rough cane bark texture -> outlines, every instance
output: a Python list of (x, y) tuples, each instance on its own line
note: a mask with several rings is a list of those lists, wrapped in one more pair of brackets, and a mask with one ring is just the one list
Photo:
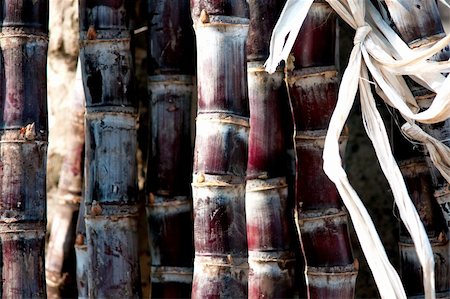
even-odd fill
[(68, 120), (72, 123), (71, 131), (66, 136), (67, 148), (67, 152), (64, 158), (59, 181), (58, 188), (56, 195), (57, 199), (46, 256), (46, 268), (47, 296), (57, 298), (61, 297), (72, 296), (76, 294), (75, 275), (75, 255), (74, 248), (76, 223), (78, 218), (78, 212), (82, 189), (82, 185), (84, 150), (84, 93), (81, 78), (81, 69), (80, 65), (77, 74), (77, 78), (74, 83), (71, 102), (72, 102), (72, 110)]
[(151, 268), (152, 296), (160, 298), (189, 297), (191, 293), (193, 268), (193, 241), (192, 204), (190, 186), (192, 171), (191, 112), (194, 88), (193, 84), (194, 64), (194, 35), (189, 10), (189, 0), (171, 1), (159, 1), (149, 1), (149, 42), (148, 51), (150, 59), (149, 67), (148, 90), (150, 97), (151, 123), (151, 142), (147, 174), (147, 185), (149, 194), (147, 211), (149, 226), (149, 234), (152, 269)]
[[(336, 17), (329, 5), (321, 1), (317, 1), (312, 6), (297, 39), (293, 52), (287, 64), (286, 80), (289, 91), (295, 128), (297, 176), (296, 185), (296, 218), (306, 262), (306, 273), (308, 285), (308, 293), (311, 298), (352, 298), (354, 294), (358, 263), (354, 260), (348, 233), (348, 221), (336, 188), (322, 170), (322, 156), (326, 130), (337, 100), (338, 80), (335, 62)], [(345, 150), (346, 136), (341, 136), (341, 150)]]
[(290, 250), (290, 225), (293, 218), (291, 206), (288, 202), (288, 186), (286, 182), (287, 164), (285, 133), (286, 129), (283, 120), (283, 113), (288, 103), (282, 71), (278, 71), (274, 74), (268, 74), (264, 69), (263, 65), (268, 56), (270, 36), (281, 8), (282, 1), (249, 1), (250, 23), (249, 37), (247, 42), (248, 78), (250, 117), (249, 150), (247, 169), (246, 202), (246, 213), (247, 235), (249, 255), (249, 277), (248, 284), (249, 298), (286, 298), (293, 297), (295, 291), (294, 284), (295, 256)]
[(246, 41), (248, 30), (248, 7), (246, 1), (202, 1), (192, 0), (191, 6), (197, 45), (198, 111), (194, 158), (193, 198), (194, 212), (194, 236), (195, 254), (192, 298), (238, 298), (247, 297), (247, 279), (248, 273), (245, 213), (245, 183), (248, 149), (249, 115), (247, 85), (246, 58)]
[[(396, 153), (401, 160), (401, 169), (412, 200), (424, 225), (430, 240), (435, 260), (436, 291), (438, 296), (450, 296), (450, 261), (448, 234), (448, 222), (444, 219), (447, 213), (446, 204), (446, 195), (448, 188), (448, 184), (433, 165), (424, 147), (420, 147), (420, 152), (409, 149), (411, 145), (394, 140), (397, 144)], [(433, 1), (414, 1), (411, 9), (406, 11), (398, 7), (398, 3), (394, 1), (386, 1), (385, 3), (395, 28), (403, 39), (411, 48), (415, 48), (432, 44), (445, 35), (439, 13), (437, 3)], [(423, 296), (422, 275), (419, 261), (413, 248), (411, 238), (404, 228), (400, 232), (400, 239), (399, 246), (401, 261), (401, 271), (406, 291), (408, 296)], [(424, 131), (449, 145), (450, 129), (450, 119), (435, 125), (420, 125)], [(435, 94), (417, 84), (411, 80), (408, 83), (421, 109), (428, 108), (434, 98)], [(447, 60), (450, 56), (450, 52), (448, 46), (431, 58), (438, 61)], [(403, 137), (397, 136), (397, 140)]]
[(48, 38), (48, 1), (7, 1), (0, 3), (1, 32), (0, 37), (0, 77), (0, 206), (1, 270), (2, 275), (1, 292), (3, 298), (46, 297), (44, 262), (44, 240), (46, 221), (46, 186), (47, 122), (46, 65)]
[(80, 5), (80, 29), (81, 47), (80, 54), (86, 101), (86, 150), (85, 195), (86, 211), (85, 215), (87, 243), (89, 263), (88, 267), (89, 297), (140, 297), (140, 281), (138, 251), (137, 216), (139, 208), (137, 201), (136, 124), (136, 109), (134, 104), (133, 81), (133, 63), (130, 48), (130, 26), (133, 8), (133, 1), (81, 0)]

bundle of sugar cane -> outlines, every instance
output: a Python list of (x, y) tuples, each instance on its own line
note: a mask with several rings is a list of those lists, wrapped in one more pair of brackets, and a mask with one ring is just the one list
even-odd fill
[[(368, 135), (372, 142), (382, 169), (389, 181), (400, 216), (407, 230), (412, 237), (420, 263), (423, 268), (423, 281), (426, 298), (435, 297), (434, 274), (434, 262), (431, 248), (426, 232), (409, 195), (400, 171), (392, 155), (384, 124), (376, 107), (370, 84), (369, 71), (377, 87), (377, 91), (388, 104), (398, 109), (411, 126), (415, 126), (414, 121), (425, 123), (434, 123), (446, 120), (450, 114), (450, 79), (440, 74), (449, 70), (449, 63), (438, 63), (427, 60), (450, 42), (450, 36), (445, 37), (429, 47), (417, 51), (411, 50), (386, 23), (371, 2), (352, 0), (327, 0), (331, 7), (356, 31), (353, 48), (347, 68), (344, 73), (339, 93), (338, 101), (329, 126), (324, 149), (324, 169), (329, 177), (336, 185), (349, 212), (362, 247), (382, 297), (387, 298), (402, 298), (406, 296), (399, 276), (390, 263), (373, 224), (364, 206), (349, 182), (343, 168), (339, 151), (339, 139), (359, 86), (359, 91), (364, 124)], [(267, 62), (267, 70), (274, 71), (280, 60), (286, 60), (312, 2), (291, 0), (287, 2), (272, 37), (271, 54)], [(435, 99), (427, 110), (419, 112), (417, 103), (401, 75), (411, 75), (415, 81), (436, 92)], [(444, 172), (449, 169), (449, 160), (450, 150), (437, 141), (429, 138), (424, 138), (427, 148), (434, 148), (430, 153), (431, 159), (442, 174), (448, 180), (450, 176)]]
[(88, 273), (89, 297), (110, 297), (133, 298), (140, 296), (137, 219), (139, 206), (137, 202), (137, 174), (136, 151), (137, 147), (136, 124), (136, 106), (134, 102), (133, 81), (133, 62), (130, 45), (130, 26), (133, 9), (133, 1), (120, 0), (114, 1), (92, 0), (80, 0), (80, 56), (86, 101), (85, 191), (84, 196), (86, 208), (85, 218), (88, 260)]
[(248, 78), (250, 117), (249, 152), (247, 168), (246, 208), (247, 235), (249, 255), (249, 267), (248, 294), (249, 298), (286, 298), (293, 297), (295, 290), (294, 282), (295, 266), (295, 256), (291, 250), (290, 229), (293, 218), (291, 205), (288, 201), (288, 186), (286, 182), (287, 167), (286, 158), (286, 132), (284, 114), (288, 105), (283, 78), (282, 68), (272, 75), (265, 72), (263, 65), (268, 56), (270, 36), (272, 30), (281, 9), (282, 1), (269, 0), (267, 1), (249, 1), (250, 17), (250, 26), (247, 44)]
[(193, 90), (193, 76), (195, 72), (194, 59), (195, 42), (188, 0), (171, 1), (152, 1), (148, 4), (150, 29), (148, 38), (149, 68), (148, 88), (151, 114), (151, 142), (147, 175), (147, 183), (149, 199), (147, 210), (150, 238), (152, 297), (163, 298), (189, 297), (191, 292), (193, 261), (192, 205), (190, 188), (192, 168), (191, 113)]
[(44, 261), (44, 255), (46, 220), (46, 163), (48, 132), (47, 119), (47, 100), (46, 69), (48, 38), (48, 0), (31, 1), (17, 0), (4, 0), (0, 7), (0, 48), (1, 52), (0, 71), (0, 139), (0, 208), (1, 265), (2, 277), (0, 288), (3, 297), (18, 298), (45, 297), (46, 293)]
[(192, 298), (217, 297), (241, 298), (247, 296), (247, 278), (248, 274), (246, 225), (245, 218), (245, 185), (248, 149), (249, 113), (246, 62), (246, 41), (248, 30), (248, 3), (242, 0), (219, 1), (195, 0), (190, 2), (196, 37), (197, 59), (198, 109), (194, 155), (193, 184), (194, 232), (195, 258)]

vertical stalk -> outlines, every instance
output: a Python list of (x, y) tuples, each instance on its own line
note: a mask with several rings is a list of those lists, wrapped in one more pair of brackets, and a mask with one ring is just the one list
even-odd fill
[(137, 147), (136, 124), (137, 115), (133, 89), (133, 61), (130, 49), (130, 22), (134, 1), (80, 0), (80, 27), (81, 49), (80, 54), (84, 87), (86, 99), (85, 194), (85, 221), (89, 264), (88, 269), (89, 297), (112, 297), (131, 298), (140, 296), (140, 277), (138, 251), (137, 217), (139, 208), (137, 200), (137, 172), (136, 151)]
[(85, 213), (85, 201), (83, 196), (80, 203), (77, 223), (76, 228), (75, 250), (76, 258), (76, 277), (78, 294), (78, 298), (87, 298), (89, 295), (89, 283), (87, 275), (89, 262), (87, 249), (86, 236), (86, 230), (84, 217)]
[(78, 218), (79, 206), (81, 197), (82, 187), (84, 140), (84, 93), (81, 78), (81, 67), (79, 63), (77, 71), (72, 93), (72, 98), (71, 113), (68, 118), (72, 125), (71, 130), (67, 135), (67, 150), (62, 164), (56, 197), (57, 203), (48, 244), (46, 256), (46, 270), (47, 296), (57, 298), (69, 296), (73, 296), (74, 291), (75, 273), (74, 263), (75, 261), (74, 247), (76, 222)]
[(194, 37), (189, 11), (189, 4), (188, 0), (170, 1), (149, 1), (149, 52), (150, 56), (148, 87), (150, 97), (151, 119), (151, 143), (147, 175), (147, 183), (149, 195), (147, 210), (150, 237), (152, 297), (161, 298), (185, 298), (190, 296), (192, 287), (193, 253), (192, 205), (190, 187), (192, 168), (191, 111), (193, 92), (193, 75), (195, 71), (193, 56), (195, 46)]
[(287, 167), (285, 134), (286, 130), (283, 121), (283, 112), (288, 104), (283, 82), (283, 74), (282, 69), (271, 75), (264, 71), (264, 62), (268, 56), (270, 36), (281, 8), (282, 1), (249, 1), (250, 15), (250, 24), (249, 37), (247, 43), (248, 77), (250, 117), (249, 152), (247, 168), (246, 207), (247, 236), (249, 255), (249, 277), (248, 284), (249, 298), (288, 298), (294, 296), (294, 283), (295, 255), (291, 252), (290, 235), (291, 222), (293, 215), (288, 202), (288, 186), (286, 182)]
[(17, 298), (46, 297), (44, 261), (44, 253), (46, 221), (46, 162), (48, 131), (47, 121), (46, 66), (48, 39), (48, 1), (44, 0), (29, 1), (17, 0), (3, 0), (0, 5), (0, 77), (0, 215), (1, 263), (2, 281), (0, 285), (0, 292), (4, 298)]
[(197, 48), (198, 109), (193, 172), (194, 238), (195, 252), (192, 298), (240, 298), (247, 297), (248, 289), (247, 278), (248, 274), (246, 225), (245, 218), (245, 184), (248, 150), (249, 114), (246, 63), (246, 40), (248, 32), (248, 6), (245, 0), (226, 1), (195, 0), (190, 2), (196, 36)]
[[(424, 147), (417, 151), (411, 150), (409, 144), (399, 141), (403, 137), (395, 136), (397, 145), (395, 149), (397, 156), (401, 161), (401, 170), (411, 197), (428, 234), (434, 255), (436, 287), (437, 296), (449, 296), (450, 292), (450, 248), (448, 230), (449, 224), (444, 217), (448, 213), (447, 206), (450, 200), (449, 186), (433, 165)], [(409, 11), (399, 7), (397, 1), (387, 1), (383, 3), (386, 7), (394, 27), (406, 43), (413, 49), (431, 45), (445, 35), (436, 2), (431, 0), (425, 1), (412, 1)], [(420, 266), (411, 238), (405, 229), (401, 229), (399, 247), (401, 259), (401, 273), (407, 295), (412, 296), (423, 295), (422, 274)], [(435, 125), (425, 125), (419, 124), (423, 130), (437, 139), (444, 140), (446, 144), (450, 146), (450, 119)], [(408, 83), (420, 108), (424, 110), (428, 108), (432, 102), (435, 94), (409, 79)], [(438, 61), (448, 60), (450, 52), (447, 46), (439, 53), (431, 58)]]
[[(429, 167), (423, 157), (417, 157), (404, 160), (399, 163), (404, 178), (412, 201), (416, 208), (423, 223), (431, 244), (435, 261), (436, 295), (440, 298), (450, 295), (449, 248), (448, 237), (445, 232), (445, 224), (442, 218), (442, 213), (436, 201), (433, 197), (433, 189), (432, 180)], [(422, 283), (423, 279), (420, 262), (418, 259), (412, 240), (406, 229), (402, 227), (400, 231), (400, 237), (399, 246), (401, 267), (400, 272), (407, 296), (423, 296), (424, 292)]]
[[(354, 260), (348, 233), (348, 224), (347, 215), (334, 185), (322, 170), (322, 156), (327, 128), (336, 103), (339, 80), (335, 64), (336, 50), (336, 15), (325, 1), (315, 1), (311, 8), (300, 32), (286, 67), (286, 80), (290, 97), (295, 129), (296, 159), (297, 174), (296, 185), (296, 220), (301, 238), (302, 249), (305, 256), (307, 285), (309, 298), (354, 298), (355, 284), (359, 264)], [(347, 136), (341, 136), (341, 151), (345, 149)]]

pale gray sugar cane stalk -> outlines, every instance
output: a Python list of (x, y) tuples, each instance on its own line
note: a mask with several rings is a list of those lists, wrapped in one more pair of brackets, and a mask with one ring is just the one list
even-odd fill
[(85, 215), (86, 234), (88, 261), (87, 274), (89, 289), (89, 297), (137, 298), (141, 295), (138, 247), (138, 237), (137, 218), (139, 208), (137, 194), (137, 163), (136, 159), (137, 141), (136, 127), (137, 115), (133, 84), (134, 68), (131, 50), (131, 30), (130, 25), (133, 15), (134, 1), (117, 0), (119, 1), (80, 0), (80, 56), (86, 101), (85, 191), (84, 196), (86, 208)]

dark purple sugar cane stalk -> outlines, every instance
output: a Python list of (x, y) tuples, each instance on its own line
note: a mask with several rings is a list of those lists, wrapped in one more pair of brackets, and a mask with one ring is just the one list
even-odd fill
[(185, 298), (191, 295), (193, 268), (193, 234), (191, 189), (192, 173), (191, 111), (194, 88), (193, 84), (195, 71), (194, 56), (195, 44), (188, 0), (165, 1), (161, 0), (149, 0), (149, 43), (148, 47), (149, 69), (148, 87), (151, 115), (151, 140), (147, 174), (148, 200), (147, 210), (150, 239), (152, 297), (163, 298)]
[(197, 53), (198, 109), (194, 155), (193, 184), (194, 230), (195, 258), (192, 298), (240, 298), (247, 297), (248, 292), (247, 276), (248, 276), (246, 224), (245, 219), (245, 184), (248, 150), (249, 116), (246, 63), (246, 40), (248, 32), (248, 6), (246, 1), (237, 0), (229, 1), (217, 1), (191, 0), (191, 11), (196, 35)]
[[(339, 81), (336, 66), (336, 15), (325, 1), (316, 1), (312, 5), (303, 25), (286, 66), (286, 80), (289, 91), (295, 129), (296, 159), (297, 174), (296, 185), (296, 221), (299, 229), (306, 266), (306, 276), (309, 298), (353, 298), (358, 267), (358, 262), (354, 260), (348, 233), (348, 223), (347, 216), (335, 185), (330, 181), (322, 169), (323, 161), (322, 156), (327, 128), (336, 103)], [(344, 150), (347, 136), (341, 136), (341, 150)]]
[(80, 0), (80, 27), (81, 49), (80, 54), (86, 102), (85, 196), (86, 207), (85, 218), (88, 259), (87, 273), (89, 288), (89, 297), (137, 298), (140, 294), (140, 280), (138, 250), (137, 216), (139, 207), (137, 201), (137, 171), (136, 152), (137, 146), (136, 125), (136, 106), (134, 102), (133, 73), (134, 68), (130, 45), (130, 20), (133, 15), (134, 1), (116, 0)]
[(294, 296), (295, 290), (294, 281), (295, 257), (291, 250), (290, 237), (290, 230), (293, 219), (292, 206), (288, 202), (288, 187), (286, 182), (287, 162), (284, 113), (289, 105), (283, 79), (284, 75), (282, 69), (272, 74), (266, 72), (263, 65), (268, 56), (270, 36), (281, 8), (283, 1), (249, 1), (250, 15), (250, 28), (247, 42), (248, 78), (250, 117), (249, 151), (247, 171), (246, 200), (246, 216), (249, 257), (249, 267), (248, 294), (249, 298), (289, 298)]
[(0, 67), (0, 185), (0, 215), (1, 263), (2, 281), (0, 285), (1, 296), (5, 298), (42, 298), (46, 296), (44, 253), (46, 222), (46, 164), (48, 129), (47, 120), (46, 64), (48, 40), (48, 1), (42, 0), (31, 1), (17, 0), (3, 0), (0, 5), (0, 50), (1, 54)]

